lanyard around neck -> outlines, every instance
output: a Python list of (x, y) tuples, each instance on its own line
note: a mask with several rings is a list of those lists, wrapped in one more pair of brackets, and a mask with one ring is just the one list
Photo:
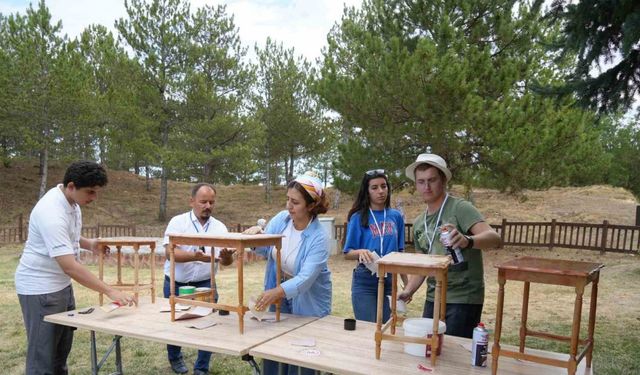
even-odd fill
[(440, 207), (436, 220), (433, 225), (433, 234), (430, 238), (428, 230), (427, 222), (428, 208), (425, 214), (425, 222), (424, 220), (425, 234), (429, 241), (428, 253), (431, 254), (432, 252), (432, 245), (434, 240), (436, 236), (436, 232), (438, 224), (440, 221), (441, 216), (443, 211), (443, 209), (448, 199), (448, 193), (447, 193), (443, 202), (441, 206)]
[[(192, 212), (190, 212), (190, 217), (192, 224), (196, 231), (196, 233), (200, 233), (200, 232), (197, 225), (195, 223), (196, 219), (199, 223), (199, 221), (196, 217), (194, 220)], [(208, 232), (208, 228), (210, 223), (209, 219), (206, 224), (203, 226), (203, 230), (205, 233)]]
[(376, 218), (371, 208), (369, 208), (370, 213), (373, 219), (375, 225), (378, 231), (380, 238), (380, 254), (378, 255), (382, 256), (383, 252), (383, 246), (385, 230), (386, 220), (386, 208), (382, 210), (384, 211), (382, 225), (382, 231), (379, 226)]

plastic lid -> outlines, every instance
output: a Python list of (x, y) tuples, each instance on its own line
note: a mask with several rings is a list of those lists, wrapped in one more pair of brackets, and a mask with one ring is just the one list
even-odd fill
[(483, 322), (480, 322), (478, 325), (478, 327), (483, 327), (484, 329), (485, 326)]

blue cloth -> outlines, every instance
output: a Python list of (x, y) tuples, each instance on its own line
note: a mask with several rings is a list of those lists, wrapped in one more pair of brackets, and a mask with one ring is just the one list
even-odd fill
[[(332, 290), (331, 274), (327, 265), (329, 254), (329, 248), (327, 236), (318, 219), (314, 219), (302, 233), (299, 251), (296, 257), (294, 276), (281, 284), (287, 299), (291, 300), (291, 312), (296, 315), (322, 317), (331, 314)], [(264, 282), (265, 291), (276, 287), (276, 263), (270, 253), (273, 247), (269, 247), (260, 247), (256, 249), (257, 253), (266, 257), (267, 261)], [(286, 210), (277, 214), (267, 225), (265, 232), (269, 234), (282, 234), (291, 218)]]
[[(208, 372), (210, 360), (212, 353), (211, 352), (199, 350), (196, 361), (194, 365), (194, 370), (200, 370), (206, 372)], [(177, 292), (179, 287), (184, 286), (193, 286), (197, 288), (202, 287), (211, 287), (211, 279), (187, 283), (175, 282), (175, 291)], [(175, 361), (182, 358), (181, 347), (173, 345), (167, 345), (168, 357), (169, 361)], [(163, 289), (164, 297), (167, 298), (170, 296), (170, 278), (165, 275)], [(218, 294), (216, 289), (215, 299), (217, 303), (218, 298)]]
[[(369, 213), (368, 227), (360, 226), (361, 216), (359, 212), (354, 213), (350, 219), (347, 228), (347, 233), (343, 252), (346, 253), (353, 249), (367, 249), (376, 253), (381, 257), (389, 253), (396, 251), (403, 251), (405, 239), (404, 232), (404, 220), (400, 212), (394, 209), (386, 209), (386, 222), (384, 219), (384, 210), (372, 210), (377, 222), (377, 227), (373, 218)], [(380, 232), (383, 228), (383, 220), (384, 222), (383, 249), (380, 248)]]
[[(349, 220), (343, 253), (347, 253), (352, 250), (365, 249), (375, 252), (381, 257), (392, 252), (404, 250), (404, 220), (400, 212), (394, 209), (386, 209), (386, 222), (384, 218), (384, 210), (373, 210), (376, 220), (370, 215), (367, 228), (360, 225), (361, 216), (359, 212), (354, 213)], [(376, 322), (377, 309), (378, 277), (373, 275), (363, 264), (359, 264), (353, 271), (352, 280), (352, 306), (356, 320)], [(385, 295), (383, 309), (383, 323), (390, 318), (390, 309), (389, 302), (386, 296), (391, 294), (391, 278), (389, 274), (385, 279)], [(380, 245), (380, 232), (383, 228), (384, 221), (383, 249)]]

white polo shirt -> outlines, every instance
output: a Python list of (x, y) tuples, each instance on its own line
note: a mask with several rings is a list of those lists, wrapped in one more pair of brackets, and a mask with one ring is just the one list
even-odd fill
[(60, 267), (55, 258), (64, 255), (78, 255), (82, 223), (81, 211), (78, 204), (71, 205), (62, 192), (63, 185), (59, 185), (51, 189), (37, 202), (30, 215), (28, 236), (25, 247), (15, 274), (16, 293), (24, 295), (36, 295), (52, 293), (59, 291), (71, 284), (71, 279)]
[[(177, 215), (171, 219), (166, 229), (163, 244), (165, 248), (167, 256), (164, 267), (164, 274), (170, 277), (170, 264), (168, 250), (169, 238), (168, 233), (191, 234), (223, 234), (228, 233), (227, 227), (220, 221), (212, 217), (210, 217), (203, 227), (193, 211), (190, 211), (183, 214)], [(175, 263), (175, 276), (177, 282), (186, 283), (207, 280), (211, 278), (210, 263), (198, 261), (179, 263)], [(198, 246), (178, 246), (181, 250), (194, 252), (198, 250)], [(219, 256), (220, 249), (215, 247), (214, 256)], [(205, 247), (205, 253), (211, 254), (211, 247)]]

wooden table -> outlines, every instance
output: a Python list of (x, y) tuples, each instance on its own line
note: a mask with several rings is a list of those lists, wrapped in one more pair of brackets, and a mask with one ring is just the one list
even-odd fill
[[(114, 346), (116, 341), (118, 352), (120, 337), (127, 337), (225, 354), (244, 357), (248, 355), (251, 348), (313, 321), (318, 318), (283, 314), (280, 322), (259, 322), (246, 316), (244, 324), (249, 328), (244, 335), (239, 335), (237, 331), (238, 322), (233, 315), (221, 316), (216, 313), (203, 318), (169, 322), (167, 318), (170, 312), (160, 313), (161, 307), (169, 308), (169, 299), (158, 298), (159, 303), (153, 304), (145, 297), (137, 307), (122, 307), (108, 313), (97, 307), (92, 313), (84, 315), (76, 311), (60, 313), (46, 316), (44, 321), (78, 328), (90, 330), (92, 338), (92, 368), (97, 367), (97, 359), (95, 353), (95, 331), (115, 335)], [(218, 322), (215, 326), (200, 330), (186, 327), (197, 321), (213, 321)]]
[[(384, 294), (384, 281), (386, 273), (392, 273), (392, 292), (391, 301), (395, 302), (397, 298), (397, 274), (418, 275), (436, 278), (436, 286), (434, 300), (433, 333), (431, 340), (431, 352), (436, 353), (438, 349), (438, 327), (441, 316), (445, 317), (446, 305), (446, 291), (448, 267), (451, 261), (450, 256), (405, 253), (401, 252), (394, 252), (386, 255), (377, 261), (379, 278), (378, 289), (377, 314), (377, 326), (375, 335), (376, 347), (376, 359), (380, 359), (382, 340), (389, 340), (412, 343), (424, 343), (425, 345), (429, 342), (429, 338), (422, 338), (408, 337), (396, 335), (397, 313), (395, 303), (391, 303), (391, 319), (382, 326)], [(431, 355), (431, 364), (435, 366), (437, 355)], [(390, 328), (391, 334), (383, 333)]]
[[(566, 260), (522, 257), (497, 265), (499, 287), (497, 303), (496, 322), (494, 344), (494, 354), (492, 364), (492, 375), (497, 374), (498, 360), (501, 356), (531, 361), (566, 368), (568, 373), (572, 375), (576, 373), (577, 366), (586, 355), (586, 367), (591, 368), (597, 300), (597, 292), (600, 270), (604, 264)], [(575, 287), (576, 294), (571, 336), (562, 336), (544, 332), (534, 331), (527, 328), (529, 292), (531, 282)], [(500, 342), (504, 297), (504, 287), (507, 280), (516, 280), (524, 282), (524, 287), (522, 312), (518, 351), (501, 349)], [(527, 336), (569, 342), (570, 350), (568, 359), (559, 359), (535, 354), (525, 353), (525, 341)], [(582, 300), (585, 286), (592, 282), (592, 288), (587, 336), (585, 340), (580, 339), (580, 329), (582, 305)], [(584, 345), (582, 351), (577, 354), (578, 344)]]
[[(338, 374), (360, 374), (364, 375), (377, 374), (384, 375), (417, 374), (484, 375), (488, 374), (488, 368), (471, 366), (470, 339), (445, 335), (441, 354), (436, 366), (429, 366), (427, 358), (414, 356), (404, 353), (404, 345), (395, 341), (385, 341), (383, 345), (385, 352), (385, 360), (376, 360), (373, 351), (375, 343), (371, 339), (376, 332), (376, 323), (357, 321), (355, 331), (347, 331), (343, 329), (343, 318), (327, 316), (291, 331), (252, 348), (249, 353), (253, 356)], [(506, 375), (554, 375), (564, 373), (561, 369), (537, 363), (519, 361), (511, 358), (503, 358), (501, 362), (500, 373)], [(310, 353), (302, 347), (291, 345), (295, 340), (313, 338), (316, 342), (314, 349), (320, 353)], [(534, 353), (547, 355), (560, 359), (564, 358), (568, 355), (531, 350)], [(581, 365), (579, 374), (590, 375), (592, 371)], [(432, 371), (423, 371), (418, 369), (418, 365), (429, 367)], [(399, 334), (402, 334), (402, 328), (398, 328)]]
[[(202, 306), (236, 312), (238, 316), (239, 333), (244, 334), (244, 315), (249, 309), (244, 303), (243, 270), (244, 249), (253, 247), (270, 246), (276, 246), (276, 287), (280, 287), (281, 271), (281, 243), (282, 235), (264, 234), (249, 235), (238, 233), (229, 233), (222, 235), (194, 234), (168, 234), (169, 239), (170, 271), (170, 289), (171, 321), (175, 321), (175, 303)], [(214, 302), (196, 301), (202, 293), (197, 293), (188, 295), (176, 296), (175, 291), (175, 249), (178, 245), (201, 246), (211, 246), (213, 255), (213, 247), (235, 248), (237, 253), (238, 301), (238, 305), (226, 305)], [(211, 292), (201, 292), (210, 295), (209, 300), (215, 301), (216, 286), (215, 281), (215, 263), (211, 261)], [(276, 320), (280, 321), (280, 301), (276, 305)]]
[[(98, 238), (99, 256), (99, 279), (103, 281), (104, 275), (104, 259), (106, 248), (111, 246), (117, 248), (117, 282), (111, 286), (120, 290), (133, 291), (137, 299), (141, 290), (151, 290), (151, 294), (152, 302), (155, 302), (155, 249), (157, 239), (153, 238), (135, 237), (111, 237), (109, 238)], [(123, 283), (122, 278), (122, 254), (121, 250), (123, 246), (129, 246), (133, 247), (134, 255), (134, 279), (133, 283)], [(140, 257), (139, 250), (141, 245), (150, 247), (150, 266), (151, 278), (149, 283), (140, 283), (139, 277)], [(99, 304), (103, 305), (103, 294), (99, 293)]]

